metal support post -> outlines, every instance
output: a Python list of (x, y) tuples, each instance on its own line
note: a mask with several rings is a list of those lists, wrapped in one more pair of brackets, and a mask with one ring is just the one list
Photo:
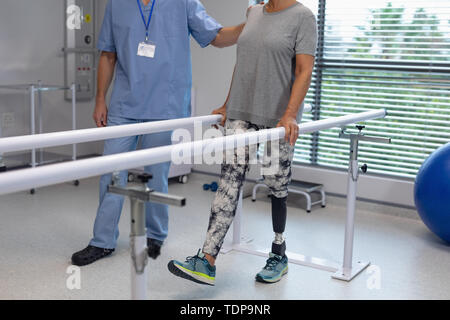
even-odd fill
[(150, 174), (137, 171), (129, 171), (128, 176), (129, 185), (125, 187), (119, 186), (118, 174), (114, 174), (113, 182), (108, 188), (108, 192), (117, 194), (129, 197), (131, 205), (131, 229), (130, 233), (131, 267), (131, 298), (134, 300), (147, 300), (147, 271), (148, 261), (147, 244), (146, 225), (145, 202), (153, 202), (178, 206), (185, 206), (186, 198), (166, 194), (158, 193), (153, 190), (148, 188), (147, 183), (152, 178)]
[(365, 173), (367, 170), (367, 164), (359, 168), (358, 154), (359, 140), (383, 143), (390, 143), (391, 139), (365, 136), (361, 133), (364, 126), (356, 126), (359, 130), (359, 134), (346, 134), (343, 129), (338, 137), (343, 138), (350, 138), (350, 154), (348, 174), (347, 197), (347, 210), (344, 245), (344, 254), (342, 267), (332, 276), (333, 278), (346, 281), (350, 281), (367, 267), (370, 265), (370, 262), (357, 261), (353, 263), (354, 226), (355, 218), (356, 197), (357, 189), (357, 183), (359, 176), (360, 170)]
[[(38, 119), (38, 134), (42, 134), (43, 132), (43, 113), (42, 108), (43, 110), (42, 95), (42, 82), (40, 79), (38, 82), (38, 87), (37, 91), (38, 95), (38, 103), (37, 107)], [(43, 164), (44, 160), (44, 152), (42, 148), (40, 148), (39, 151), (39, 164)]]
[[(71, 86), (72, 100), (72, 130), (76, 130), (77, 129), (76, 122), (77, 124), (76, 101), (76, 85), (74, 82)], [(72, 159), (73, 161), (77, 160), (77, 146), (78, 145), (74, 144), (72, 146)]]
[[(30, 93), (30, 109), (31, 107), (30, 114), (30, 123), (31, 135), (35, 135), (36, 134), (35, 121), (35, 112), (36, 114), (35, 105), (35, 86), (31, 85), (29, 89)], [(36, 167), (36, 148), (32, 148), (31, 159), (31, 165), (33, 168)]]

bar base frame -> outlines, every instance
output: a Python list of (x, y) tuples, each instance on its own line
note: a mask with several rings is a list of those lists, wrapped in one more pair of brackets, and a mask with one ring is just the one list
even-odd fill
[(341, 266), (332, 276), (332, 278), (335, 279), (349, 282), (359, 274), (370, 265), (370, 262), (369, 262), (355, 261), (357, 262), (353, 262), (352, 267), (351, 269), (345, 269)]
[[(297, 253), (287, 251), (286, 254), (289, 260), (289, 263), (303, 266), (325, 271), (332, 272), (338, 272), (340, 265), (333, 261), (325, 259), (314, 257), (307, 256)], [(234, 251), (254, 255), (268, 258), (269, 256), (270, 249), (266, 248), (259, 247), (251, 243), (246, 243), (244, 244), (240, 243), (230, 244), (228, 243), (223, 246), (222, 254), (226, 254)]]

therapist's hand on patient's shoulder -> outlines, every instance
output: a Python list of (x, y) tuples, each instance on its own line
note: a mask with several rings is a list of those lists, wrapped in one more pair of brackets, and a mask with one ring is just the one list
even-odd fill
[[(226, 109), (226, 105), (223, 106), (217, 109), (213, 110), (212, 114), (215, 115), (222, 115), (222, 119), (220, 123), (221, 126), (225, 126), (226, 118), (227, 120)], [(215, 126), (216, 128), (218, 127), (216, 126)]]
[(285, 140), (291, 144), (293, 146), (294, 146), (298, 138), (299, 134), (299, 130), (297, 121), (296, 116), (288, 115), (290, 114), (285, 114), (277, 125), (277, 127), (284, 127), (285, 129)]
[(108, 109), (105, 101), (101, 100), (97, 100), (93, 116), (93, 118), (95, 122), (97, 127), (106, 127), (107, 125), (107, 119)]

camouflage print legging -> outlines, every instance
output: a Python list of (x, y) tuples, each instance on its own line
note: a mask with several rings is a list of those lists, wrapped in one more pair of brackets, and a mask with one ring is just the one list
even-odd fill
[[(251, 162), (251, 157), (256, 157), (256, 146), (251, 147), (247, 147), (231, 151), (232, 153), (222, 165), (219, 186), (212, 205), (207, 235), (203, 248), (203, 252), (217, 258), (227, 232), (232, 223), (236, 210), (241, 189)], [(294, 148), (283, 139), (282, 140), (269, 142), (266, 145), (262, 169), (265, 184), (270, 188), (272, 195), (278, 198), (283, 198), (288, 196), (288, 188), (291, 178), (291, 165)], [(256, 131), (263, 129), (267, 129), (267, 127), (259, 126), (246, 121), (238, 120), (227, 120), (225, 127), (226, 135), (230, 135), (238, 133)]]

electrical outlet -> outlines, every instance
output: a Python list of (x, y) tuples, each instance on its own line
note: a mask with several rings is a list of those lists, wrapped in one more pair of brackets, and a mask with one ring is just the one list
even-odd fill
[(5, 129), (14, 127), (15, 123), (15, 114), (13, 113), (3, 113), (2, 116), (2, 123), (1, 121), (2, 128), (4, 128)]

